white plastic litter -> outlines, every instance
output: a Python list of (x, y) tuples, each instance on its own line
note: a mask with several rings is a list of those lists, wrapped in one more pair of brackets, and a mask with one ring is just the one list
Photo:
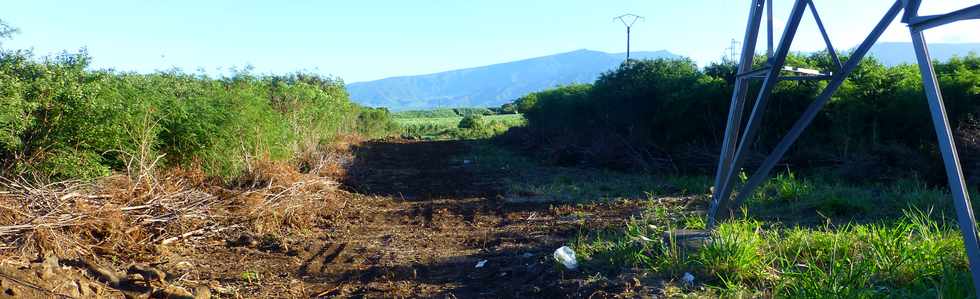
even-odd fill
[(689, 272), (685, 272), (682, 278), (682, 282), (686, 285), (693, 285), (695, 281), (695, 277), (690, 273)]
[(554, 251), (554, 258), (560, 263), (564, 265), (567, 269), (572, 270), (577, 269), (578, 265), (575, 253), (572, 249), (567, 246), (563, 246)]
[(479, 261), (476, 265), (475, 268), (481, 268), (486, 264), (488, 260), (483, 260)]

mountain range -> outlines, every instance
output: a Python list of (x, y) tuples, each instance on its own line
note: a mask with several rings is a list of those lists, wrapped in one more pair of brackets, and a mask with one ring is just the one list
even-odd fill
[[(625, 60), (625, 53), (610, 53), (588, 50), (579, 50), (570, 52), (480, 67), (448, 71), (424, 75), (395, 77), (372, 81), (347, 84), (347, 89), (354, 101), (360, 104), (373, 107), (387, 107), (393, 110), (409, 110), (454, 107), (496, 107), (527, 94), (556, 86), (577, 83), (592, 83), (603, 72), (616, 68)], [(916, 62), (911, 43), (887, 42), (875, 44), (869, 54), (888, 66)], [(934, 59), (944, 61), (954, 56), (963, 56), (972, 52), (980, 54), (980, 43), (966, 43), (960, 44), (936, 43), (930, 45), (930, 52)], [(676, 58), (680, 55), (661, 50), (631, 53), (631, 58), (640, 59)]]
[[(393, 110), (406, 110), (448, 107), (490, 107), (499, 106), (529, 93), (557, 86), (578, 83), (592, 83), (601, 73), (618, 67), (625, 59), (625, 53), (614, 54), (588, 50), (579, 50), (570, 52), (486, 66), (456, 70), (424, 75), (395, 77), (372, 81), (347, 84), (347, 89), (355, 102), (372, 107), (387, 107)], [(680, 56), (666, 51), (654, 51), (650, 52), (631, 52), (631, 59), (675, 58)]]
[[(911, 43), (901, 42), (882, 42), (873, 46), (869, 54), (877, 59), (883, 64), (887, 66), (893, 66), (905, 63), (915, 63), (916, 61), (913, 47)], [(930, 54), (934, 60), (945, 61), (955, 56), (964, 56), (970, 53), (980, 54), (980, 43), (933, 43), (928, 45)]]

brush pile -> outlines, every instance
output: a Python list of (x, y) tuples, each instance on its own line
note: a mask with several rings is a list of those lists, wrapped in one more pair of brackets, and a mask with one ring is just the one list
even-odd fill
[[(292, 162), (253, 162), (244, 175), (230, 182), (205, 177), (202, 171), (177, 168), (161, 171), (152, 171), (152, 175), (119, 174), (92, 181), (72, 181), (42, 183), (22, 178), (0, 178), (0, 266), (13, 265), (23, 269), (34, 269), (32, 265), (49, 260), (60, 260), (62, 266), (73, 266), (91, 273), (108, 273), (112, 270), (99, 271), (99, 261), (114, 268), (159, 262), (161, 255), (173, 246), (192, 247), (213, 246), (215, 240), (230, 240), (243, 235), (280, 239), (305, 234), (318, 227), (325, 227), (350, 197), (348, 193), (338, 189), (338, 181), (351, 157), (347, 150), (343, 147), (311, 152)], [(113, 275), (88, 275), (111, 286)]]

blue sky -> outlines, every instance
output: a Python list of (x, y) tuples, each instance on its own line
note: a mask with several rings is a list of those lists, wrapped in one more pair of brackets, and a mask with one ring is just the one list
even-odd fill
[[(721, 57), (733, 38), (741, 39), (747, 16), (749, 0), (604, 0), (527, 0), (307, 1), (160, 1), (101, 1), (5, 0), (0, 18), (23, 31), (5, 44), (5, 48), (32, 48), (40, 55), (87, 48), (97, 68), (145, 72), (176, 67), (193, 72), (199, 69), (218, 75), (231, 68), (252, 65), (258, 73), (284, 73), (300, 70), (336, 75), (353, 82), (471, 67), (582, 49), (624, 53), (624, 26), (611, 18), (627, 12), (647, 17), (634, 27), (633, 50), (667, 50), (696, 59), (701, 65)], [(891, 3), (885, 0), (815, 0), (836, 46), (844, 50), (858, 44)], [(980, 42), (980, 21), (970, 21), (928, 32), (927, 37), (933, 42)], [(823, 45), (808, 16), (793, 50), (815, 50)], [(926, 0), (922, 11), (926, 14), (970, 6), (977, 0)], [(909, 33), (898, 23), (884, 36), (883, 41), (907, 41)], [(786, 16), (792, 0), (776, 0), (777, 28)]]

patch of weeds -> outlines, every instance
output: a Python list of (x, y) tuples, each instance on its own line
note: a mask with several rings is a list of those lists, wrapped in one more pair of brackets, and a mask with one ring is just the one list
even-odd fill
[(671, 288), (671, 296), (744, 298), (753, 297), (798, 298), (966, 298), (974, 296), (962, 240), (953, 220), (914, 208), (905, 209), (897, 219), (839, 225), (827, 224), (813, 228), (799, 226), (786, 228), (779, 224), (750, 219), (733, 220), (719, 225), (702, 247), (694, 251), (676, 246), (678, 242), (657, 237), (676, 227), (695, 228), (702, 226), (704, 218), (651, 198), (651, 204), (641, 217), (631, 219), (621, 231), (590, 232), (583, 226), (575, 240), (574, 248), (581, 256), (585, 270), (609, 273), (625, 267), (644, 267), (654, 275), (675, 282), (685, 272), (695, 273), (698, 285)]
[(757, 283), (766, 277), (768, 261), (765, 238), (760, 222), (748, 220), (740, 221), (724, 223), (717, 227), (704, 247), (700, 249), (695, 258), (701, 272), (709, 277), (715, 278), (730, 287), (736, 286), (742, 283)]
[[(716, 230), (711, 243), (698, 256), (706, 270), (720, 279), (712, 285), (723, 290), (752, 288), (770, 293), (772, 297), (808, 298), (930, 297), (949, 296), (959, 298), (972, 293), (963, 245), (956, 229), (936, 221), (927, 213), (912, 209), (904, 211), (904, 216), (895, 221), (866, 224), (852, 224), (836, 227), (829, 225), (816, 229), (798, 227), (787, 229), (769, 228), (780, 233), (759, 233), (759, 223), (752, 220), (740, 220), (723, 224)], [(765, 254), (761, 261), (750, 253), (761, 247)], [(708, 257), (715, 263), (703, 262)], [(739, 241), (738, 245), (731, 245), (733, 241)]]
[(850, 236), (841, 233), (795, 229), (787, 234), (787, 241), (775, 244), (784, 255), (779, 255), (777, 265), (781, 275), (776, 278), (774, 292), (778, 296), (790, 298), (866, 298), (876, 293), (872, 283), (872, 272), (867, 271), (873, 263), (861, 257), (861, 250)]
[(706, 220), (703, 215), (695, 214), (689, 214), (682, 217), (682, 228), (690, 230), (700, 230), (706, 228)]
[(248, 271), (245, 271), (241, 273), (241, 279), (247, 283), (252, 284), (250, 283), (255, 283), (260, 281), (260, 276), (259, 272), (252, 270)]
[(804, 180), (798, 179), (794, 173), (788, 170), (787, 172), (778, 174), (772, 181), (770, 185), (775, 191), (776, 200), (785, 202), (788, 201), (797, 200), (808, 194), (812, 188), (810, 184)]
[(623, 267), (651, 267), (654, 263), (652, 253), (658, 238), (655, 231), (635, 219), (631, 219), (623, 231), (616, 231), (582, 232), (572, 241), (573, 249), (582, 262), (585, 269), (606, 273), (611, 273)]
[(674, 240), (665, 240), (662, 236), (673, 229), (673, 224), (677, 221), (676, 214), (677, 208), (662, 204), (655, 204), (655, 200), (649, 199), (650, 205), (639, 217), (628, 220), (622, 230), (589, 231), (583, 225), (578, 234), (573, 240), (573, 248), (582, 260), (585, 271), (599, 271), (605, 273), (612, 273), (625, 267), (642, 268), (665, 274), (671, 277), (676, 277), (690, 270), (686, 249), (679, 247)]
[[(818, 177), (803, 179), (788, 171), (768, 182), (749, 201), (749, 210), (741, 219), (721, 223), (699, 249), (681, 248), (675, 240), (664, 240), (665, 233), (674, 229), (703, 229), (706, 219), (699, 213), (653, 194), (664, 194), (663, 188), (644, 192), (648, 204), (641, 217), (630, 219), (621, 230), (594, 232), (583, 225), (573, 246), (582, 258), (585, 271), (611, 272), (626, 267), (641, 267), (649, 270), (652, 277), (664, 278), (671, 285), (670, 296), (699, 297), (854, 298), (970, 298), (974, 294), (962, 240), (956, 225), (948, 193), (914, 181), (863, 186), (852, 185)], [(684, 272), (695, 273), (696, 286), (676, 285)], [(616, 190), (618, 184), (603, 180), (605, 188)], [(696, 187), (695, 179), (676, 179), (678, 185), (685, 181)], [(622, 185), (633, 183), (616, 176)]]

